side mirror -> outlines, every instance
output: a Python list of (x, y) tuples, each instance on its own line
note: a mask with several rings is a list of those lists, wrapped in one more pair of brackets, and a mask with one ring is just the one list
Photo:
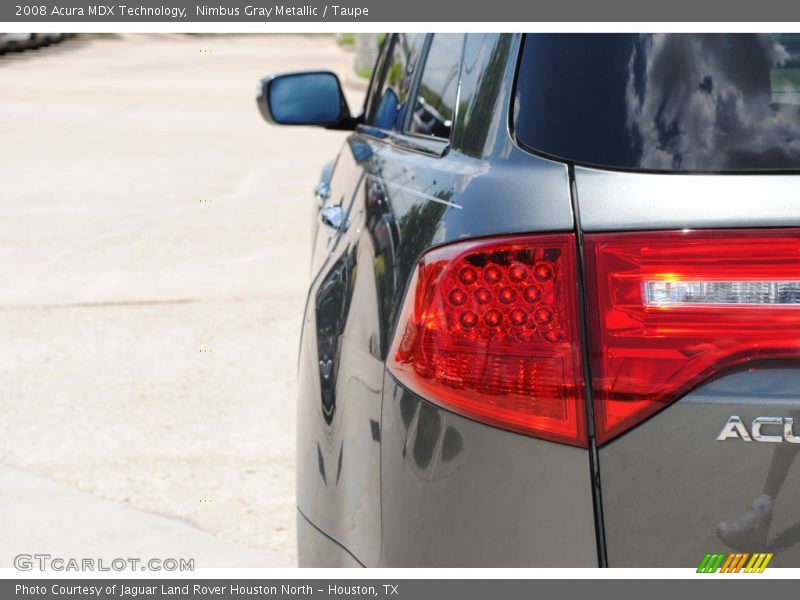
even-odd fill
[(325, 71), (317, 72), (300, 72), (266, 76), (261, 81), (258, 88), (257, 103), (260, 113), (268, 123), (283, 125), (314, 125), (334, 129), (352, 129), (354, 124), (338, 78), (334, 73)]

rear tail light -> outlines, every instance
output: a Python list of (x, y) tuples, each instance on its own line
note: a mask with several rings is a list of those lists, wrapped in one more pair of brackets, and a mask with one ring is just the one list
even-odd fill
[[(683, 231), (585, 235), (587, 305), (596, 437), (600, 445), (627, 431), (716, 373), (757, 360), (800, 358), (800, 230)], [(577, 298), (577, 266), (573, 234), (505, 237), (451, 244), (426, 253), (415, 268), (386, 364), (398, 380), (421, 396), (454, 412), (495, 426), (549, 440), (585, 447), (587, 443)]]
[(417, 394), (452, 411), (495, 426), (541, 438), (585, 447), (587, 443), (576, 294), (577, 279), (575, 237), (571, 234), (496, 238), (448, 245), (428, 252), (419, 261), (405, 299), (386, 365), (396, 378)]
[(676, 307), (691, 305), (717, 305), (786, 306), (800, 303), (800, 281), (674, 281), (666, 279), (655, 281), (646, 281), (643, 285), (644, 303), (649, 306)]
[(590, 332), (597, 443), (606, 442), (650, 416), (709, 377), (725, 369), (754, 360), (800, 358), (800, 230), (725, 231), (655, 232), (620, 234), (591, 234), (585, 236), (587, 301), (590, 306), (587, 320)]

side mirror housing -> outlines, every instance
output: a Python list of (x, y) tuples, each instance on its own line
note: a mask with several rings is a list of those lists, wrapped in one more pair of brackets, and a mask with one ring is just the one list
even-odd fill
[(308, 71), (271, 75), (262, 79), (258, 87), (257, 104), (262, 117), (269, 123), (281, 125), (311, 125), (334, 129), (352, 129), (354, 124), (338, 78), (334, 73), (327, 71)]

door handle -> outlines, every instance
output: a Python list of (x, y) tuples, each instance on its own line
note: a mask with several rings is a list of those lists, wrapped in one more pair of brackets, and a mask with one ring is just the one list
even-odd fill
[(319, 213), (320, 221), (322, 225), (331, 230), (330, 234), (340, 231), (345, 228), (344, 217), (345, 219), (344, 211), (340, 205), (334, 205), (322, 209)]
[(330, 197), (331, 194), (330, 187), (325, 181), (320, 181), (314, 189), (314, 196), (317, 202), (318, 208), (321, 208), (324, 204)]

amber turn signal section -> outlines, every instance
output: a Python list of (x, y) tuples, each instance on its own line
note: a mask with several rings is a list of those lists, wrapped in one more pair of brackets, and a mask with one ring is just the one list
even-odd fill
[(404, 302), (386, 364), (391, 373), (408, 388), (429, 401), (474, 420), (535, 437), (585, 447), (587, 440), (576, 293), (577, 286), (576, 245), (573, 234), (549, 234), (495, 238), (451, 244), (429, 251), (419, 260)]

